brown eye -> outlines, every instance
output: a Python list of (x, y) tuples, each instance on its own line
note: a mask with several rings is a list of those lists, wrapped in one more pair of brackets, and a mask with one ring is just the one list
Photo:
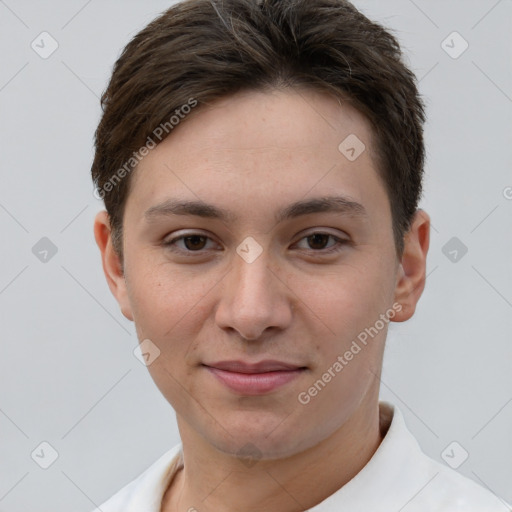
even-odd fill
[(309, 235), (307, 238), (309, 246), (313, 249), (324, 249), (326, 244), (331, 236), (331, 235), (320, 233), (314, 233), (316, 234)]
[[(316, 232), (303, 237), (298, 244), (299, 249), (304, 250), (322, 255), (339, 252), (343, 249), (343, 246), (351, 244), (350, 240), (340, 238), (328, 233)], [(327, 246), (331, 238), (334, 242)], [(306, 241), (306, 244), (301, 245), (302, 241)], [(303, 246), (307, 244), (307, 247)]]
[(211, 238), (205, 235), (198, 233), (193, 233), (180, 236), (164, 241), (162, 245), (167, 249), (177, 253), (188, 254), (198, 253), (198, 255), (207, 251), (211, 248), (208, 244), (208, 242), (212, 242)]
[(206, 244), (207, 237), (200, 235), (190, 235), (192, 236), (187, 236), (183, 237), (185, 247), (189, 250), (193, 251), (195, 250), (199, 250), (203, 249), (205, 244)]

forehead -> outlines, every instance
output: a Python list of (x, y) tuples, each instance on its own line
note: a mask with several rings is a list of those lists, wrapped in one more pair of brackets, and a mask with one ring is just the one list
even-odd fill
[(140, 210), (166, 200), (170, 196), (191, 200), (202, 199), (209, 203), (227, 205), (227, 209), (249, 212), (272, 207), (273, 200), (279, 201), (281, 210), (284, 202), (294, 202), (309, 195), (331, 195), (336, 191), (358, 202), (369, 202), (369, 208), (380, 206), (371, 198), (384, 190), (376, 170), (371, 129), (364, 116), (349, 104), (318, 92), (295, 90), (261, 92), (249, 91), (225, 98), (207, 106), (200, 107), (175, 127), (171, 134), (142, 160), (133, 175), (127, 204)]

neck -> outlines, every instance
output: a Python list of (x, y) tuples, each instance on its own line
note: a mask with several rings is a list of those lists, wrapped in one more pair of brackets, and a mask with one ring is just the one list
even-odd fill
[(223, 511), (228, 512), (236, 511), (299, 512), (312, 507), (334, 493), (359, 473), (372, 457), (382, 440), (379, 422), (378, 397), (368, 397), (346, 423), (330, 436), (311, 448), (283, 459), (260, 460), (250, 467), (244, 466), (239, 459), (214, 448), (178, 417), (183, 447), (184, 467), (175, 477), (162, 502), (162, 512), (174, 512), (180, 510), (197, 510), (203, 512)]

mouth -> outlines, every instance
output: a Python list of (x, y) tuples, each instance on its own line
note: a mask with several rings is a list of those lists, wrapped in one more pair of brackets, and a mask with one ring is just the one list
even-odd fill
[(220, 382), (232, 391), (238, 394), (253, 396), (269, 393), (281, 387), (297, 378), (307, 370), (307, 367), (297, 365), (273, 360), (268, 360), (255, 363), (249, 363), (241, 361), (221, 361), (202, 365)]

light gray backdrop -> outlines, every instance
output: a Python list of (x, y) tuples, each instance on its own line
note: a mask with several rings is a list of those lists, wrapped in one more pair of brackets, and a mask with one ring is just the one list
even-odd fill
[[(99, 100), (117, 56), (129, 39), (156, 15), (170, 5), (170, 1), (73, 0), (59, 1), (0, 0), (0, 134), (1, 154), (0, 222), (2, 239), (0, 265), (1, 354), (0, 359), (0, 509), (4, 512), (88, 512), (118, 490), (179, 440), (173, 411), (157, 390), (146, 369), (132, 353), (137, 344), (133, 326), (123, 318), (105, 282), (92, 232), (93, 216), (103, 205), (93, 197), (89, 173), (92, 156), (92, 136), (100, 115)], [(512, 173), (511, 142), (512, 100), (512, 4), (511, 0), (448, 1), (406, 0), (354, 2), (369, 16), (396, 30), (428, 103), (426, 188), (422, 207), (430, 213), (433, 222), (426, 289), (414, 319), (404, 324), (391, 324), (382, 381), (382, 398), (396, 403), (403, 410), (407, 423), (429, 456), (448, 463), (508, 501), (512, 501)]]

